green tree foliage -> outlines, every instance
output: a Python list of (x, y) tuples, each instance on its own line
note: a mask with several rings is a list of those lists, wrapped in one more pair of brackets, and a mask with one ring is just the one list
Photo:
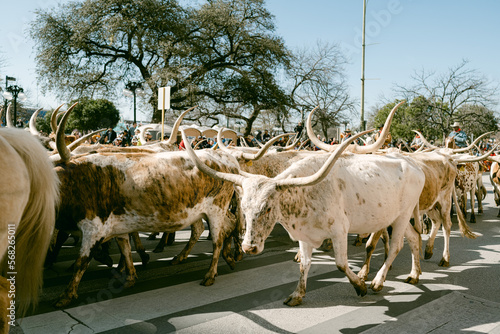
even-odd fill
[[(105, 99), (99, 99), (95, 100), (85, 97), (78, 100), (73, 101), (67, 105), (69, 106), (77, 102), (78, 103), (71, 114), (66, 127), (67, 133), (71, 132), (74, 128), (86, 132), (111, 127), (115, 127), (119, 121), (120, 117), (119, 112), (112, 102)], [(44, 117), (38, 117), (36, 121), (37, 130), (49, 135), (52, 131), (50, 122), (54, 110), (51, 110), (46, 113)], [(61, 116), (57, 116), (59, 121)]]
[(456, 120), (461, 124), (464, 131), (470, 136), (472, 135), (475, 138), (487, 132), (494, 131), (498, 131), (498, 120), (493, 111), (483, 106), (471, 105), (463, 105), (457, 112), (456, 116)]
[[(411, 141), (415, 134), (412, 130), (416, 130), (420, 129), (426, 139), (440, 142), (452, 131), (451, 126), (444, 135), (440, 123), (433, 122), (437, 117), (446, 118), (448, 108), (447, 104), (439, 104), (434, 101), (430, 101), (422, 96), (418, 96), (410, 102), (399, 107), (393, 119), (390, 132), (394, 140), (398, 140)], [(497, 131), (497, 120), (493, 111), (482, 106), (464, 105), (454, 114), (453, 121), (458, 121), (462, 124), (462, 128), (469, 136), (473, 135), (474, 138), (486, 132), (493, 131)], [(384, 123), (391, 109), (400, 101), (396, 100), (383, 106), (376, 111), (372, 118), (371, 125), (376, 128)]]
[(36, 126), (37, 130), (44, 134), (49, 135), (52, 131), (50, 123), (51, 118), (53, 111), (53, 110), (46, 112), (44, 117), (40, 117), (40, 116), (36, 118)]
[[(467, 119), (460, 111), (464, 108), (467, 110), (474, 106), (473, 110), (487, 110), (495, 105), (497, 89), (498, 88), (494, 85), (476, 70), (468, 68), (468, 60), (463, 60), (461, 63), (448, 69), (448, 71), (441, 73), (425, 72), (427, 71), (416, 72), (412, 77), (413, 84), (406, 86), (397, 86), (396, 91), (404, 97), (404, 99), (411, 101), (420, 97), (421, 101), (426, 101), (421, 106), (427, 105), (427, 111), (418, 114), (425, 115), (424, 120), (427, 121), (423, 125), (439, 131), (442, 137), (448, 135), (451, 129), (451, 124), (456, 121), (463, 118), (466, 123)], [(476, 117), (488, 116), (488, 113), (475, 113)], [(482, 124), (483, 120), (475, 119), (474, 121)], [(484, 124), (489, 124), (489, 120), (484, 120)]]
[(118, 110), (112, 102), (105, 99), (98, 99), (94, 100), (89, 98), (82, 98), (77, 101), (72, 101), (71, 104), (78, 102), (71, 114), (68, 122), (67, 129), (78, 129), (82, 131), (86, 131), (95, 130), (112, 127), (115, 127), (119, 121), (120, 117)]
[[(171, 106), (177, 110), (203, 103), (239, 103), (244, 106), (250, 106), (250, 113), (282, 102), (281, 93), (273, 77), (276, 67), (288, 64), (288, 53), (281, 38), (274, 35), (273, 17), (264, 7), (264, 0), (209, 0), (196, 7), (184, 6), (175, 0), (81, 0), (62, 4), (49, 10), (39, 10), (31, 27), (31, 35), (37, 46), (37, 71), (47, 89), (60, 93), (61, 97), (74, 96), (110, 96), (118, 93), (127, 81), (145, 81), (147, 93), (151, 96), (150, 103), (154, 107), (153, 122), (162, 118), (156, 107), (157, 89), (175, 81), (171, 91)], [(264, 84), (272, 94), (266, 94), (267, 99), (255, 107), (256, 95), (250, 98), (241, 91), (260, 93), (258, 88)], [(210, 110), (209, 116), (217, 115), (221, 110)], [(251, 91), (246, 88), (249, 82), (255, 85)], [(200, 108), (205, 113), (209, 110)], [(228, 86), (234, 89), (225, 90)]]

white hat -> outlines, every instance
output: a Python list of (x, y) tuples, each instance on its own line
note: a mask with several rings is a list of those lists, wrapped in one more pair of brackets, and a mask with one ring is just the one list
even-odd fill
[(452, 126), (453, 127), (460, 127), (460, 126), (459, 122), (455, 121)]

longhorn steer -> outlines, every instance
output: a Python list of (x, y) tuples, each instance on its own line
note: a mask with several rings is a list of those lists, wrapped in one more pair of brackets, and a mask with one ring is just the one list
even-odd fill
[[(475, 202), (474, 198), (476, 193), (476, 187), (478, 179), (482, 174), (479, 173), (480, 170), (478, 162), (470, 162), (468, 163), (462, 163), (457, 166), (458, 173), (455, 181), (455, 185), (457, 193), (457, 197), (459, 206), (466, 217), (467, 213), (467, 193), (470, 197), (471, 215), (470, 220), (471, 224), (476, 222), (475, 211)], [(478, 213), (482, 213), (482, 198), (478, 196)]]
[[(56, 170), (61, 182), (61, 204), (55, 226), (63, 230), (74, 230), (78, 229), (82, 231), (82, 244), (78, 260), (75, 265), (73, 277), (66, 290), (61, 296), (56, 306), (61, 307), (70, 303), (72, 299), (77, 298), (78, 285), (93, 255), (93, 251), (103, 242), (116, 236), (122, 254), (126, 255), (127, 273), (127, 286), (134, 283), (136, 275), (131, 256), (128, 233), (140, 231), (161, 231), (174, 232), (196, 223), (190, 242), (180, 256), (184, 255), (199, 237), (203, 230), (199, 228), (202, 218), (209, 222), (214, 250), (211, 266), (201, 284), (209, 286), (213, 284), (217, 271), (217, 265), (223, 241), (234, 228), (235, 222), (227, 214), (234, 187), (229, 183), (216, 180), (207, 176), (194, 167), (185, 152), (163, 152), (154, 154), (132, 153), (99, 153), (73, 158), (57, 166)], [(212, 151), (205, 151), (200, 153), (204, 161), (214, 168), (227, 173), (236, 172), (239, 166), (232, 156)], [(229, 255), (229, 250), (224, 248), (223, 256), (230, 266), (234, 269), (234, 261)], [(64, 151), (58, 139), (58, 151)], [(64, 152), (61, 156), (67, 156), (70, 152)]]
[[(75, 155), (94, 153), (151, 153), (151, 154), (170, 151), (178, 151), (178, 146), (175, 141), (179, 127), (185, 115), (196, 107), (192, 107), (181, 113), (173, 125), (171, 137), (167, 140), (153, 143), (139, 147), (116, 147), (98, 144), (78, 146), (82, 143), (82, 139), (89, 136), (89, 134), (78, 140), (80, 141), (67, 147)], [(69, 236), (68, 231), (59, 231), (56, 241), (49, 253), (46, 260), (46, 266), (51, 266), (55, 261), (62, 246)], [(140, 255), (143, 265), (146, 265), (150, 258), (141, 242), (137, 232), (132, 232), (131, 236), (136, 248), (137, 253)], [(107, 251), (94, 254), (95, 258), (109, 266), (112, 266), (112, 260)], [(64, 105), (60, 105), (52, 114), (51, 123), (54, 132), (58, 131), (55, 119), (59, 110)], [(34, 125), (34, 117), (30, 121), (30, 128), (33, 134), (38, 134)], [(120, 260), (119, 270), (125, 265), (123, 254)], [(76, 105), (75, 103), (70, 110)], [(97, 257), (99, 254), (99, 260)]]
[[(236, 183), (241, 196), (241, 207), (246, 221), (246, 230), (243, 242), (244, 251), (251, 254), (257, 254), (263, 251), (265, 241), (277, 221), (281, 223), (293, 239), (298, 240), (301, 252), (300, 277), (296, 290), (284, 302), (291, 306), (300, 304), (305, 294), (307, 276), (311, 263), (312, 249), (321, 245), (324, 239), (332, 238), (337, 267), (346, 274), (358, 294), (364, 296), (367, 291), (365, 283), (349, 269), (347, 257), (347, 233), (369, 233), (381, 230), (392, 224), (393, 230), (390, 251), (388, 258), (372, 283), (371, 288), (376, 291), (381, 289), (390, 265), (403, 245), (403, 236), (410, 218), (418, 209), (418, 199), (424, 184), (424, 173), (413, 160), (398, 154), (384, 156), (368, 155), (351, 155), (340, 157), (341, 153), (349, 144), (365, 132), (349, 138), (331, 155), (315, 155), (298, 161), (276, 177), (271, 179), (260, 175), (238, 175), (217, 172), (202, 163), (191, 148), (186, 145), (187, 151), (199, 169), (216, 178)], [(390, 198), (381, 194), (388, 192), (392, 194)], [(419, 263), (417, 251), (414, 261)], [(415, 265), (415, 270), (420, 270), (419, 265)], [(416, 231), (413, 236), (418, 239)], [(183, 139), (187, 140), (183, 132)]]
[[(425, 254), (425, 259), (431, 258), (433, 253), (434, 241), (441, 225), (443, 226), (444, 242), (443, 256), (439, 263), (439, 266), (449, 266), (450, 257), (449, 246), (449, 242), (452, 223), (450, 214), (455, 180), (457, 173), (456, 163), (450, 155), (440, 152), (430, 152), (426, 153), (416, 153), (408, 154), (420, 167), (424, 173), (425, 177), (425, 184), (419, 198), (419, 211), (420, 215), (427, 214), (433, 223), (429, 239), (426, 245)], [(374, 250), (381, 231), (370, 237), (366, 247), (367, 257), (365, 262), (362, 268), (358, 274), (359, 277), (366, 279), (369, 271), (370, 258)], [(458, 214), (459, 228), (463, 235), (470, 238), (476, 238), (467, 225), (463, 215)]]

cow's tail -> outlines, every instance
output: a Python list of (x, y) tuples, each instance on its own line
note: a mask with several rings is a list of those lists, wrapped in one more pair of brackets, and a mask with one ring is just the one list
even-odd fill
[[(16, 303), (19, 316), (24, 316), (29, 307), (37, 304), (39, 291), (43, 282), (43, 265), (54, 228), (55, 220), (55, 212), (59, 199), (59, 182), (52, 163), (48, 160), (46, 151), (32, 134), (17, 130), (12, 138), (7, 138), (10, 144), (19, 153), (27, 168), (30, 180), (30, 190), (29, 199), (15, 233), (15, 269)], [(3, 273), (14, 271), (7, 267), (7, 257), (3, 258), (2, 269)]]
[(460, 231), (462, 235), (466, 237), (471, 239), (475, 239), (477, 236), (469, 227), (467, 224), (466, 220), (461, 210), (458, 205), (457, 197), (455, 187), (453, 187), (453, 200), (455, 204), (455, 210), (457, 214), (457, 217)]

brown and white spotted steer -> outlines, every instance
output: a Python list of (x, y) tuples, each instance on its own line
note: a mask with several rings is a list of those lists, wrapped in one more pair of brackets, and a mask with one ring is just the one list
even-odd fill
[[(194, 225), (200, 227), (202, 218), (209, 222), (213, 246), (213, 255), (210, 268), (201, 283), (206, 286), (213, 284), (217, 271), (217, 264), (224, 240), (234, 228), (235, 220), (230, 218), (227, 213), (234, 189), (231, 183), (213, 179), (197, 169), (188, 157), (186, 152), (134, 153), (96, 153), (77, 157), (71, 156), (60, 137), (60, 132), (65, 131), (58, 128), (57, 145), (61, 158), (55, 169), (61, 181), (61, 204), (58, 211), (56, 226), (63, 230), (82, 230), (82, 245), (74, 269), (72, 280), (56, 305), (60, 307), (68, 305), (77, 295), (78, 285), (93, 256), (93, 252), (103, 242), (116, 236), (122, 254), (126, 255), (127, 280), (126, 285), (132, 285), (137, 277), (132, 261), (128, 233), (140, 231), (156, 232), (160, 231), (173, 232)], [(217, 170), (227, 173), (234, 173), (238, 171), (238, 162), (231, 156), (217, 151), (201, 151), (200, 155), (205, 163)], [(186, 255), (204, 229), (195, 228), (189, 243), (181, 254)], [(222, 253), (229, 266), (234, 269), (234, 261), (230, 255), (230, 250), (226, 246)], [(63, 116), (62, 124), (66, 124), (68, 113)]]

